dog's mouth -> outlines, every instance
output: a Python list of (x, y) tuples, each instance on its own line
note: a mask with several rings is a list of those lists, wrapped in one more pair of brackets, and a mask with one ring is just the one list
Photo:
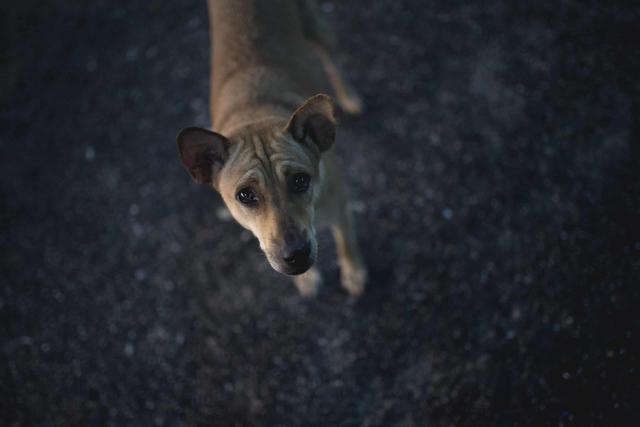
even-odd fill
[(316, 260), (310, 258), (306, 261), (300, 263), (296, 265), (289, 265), (281, 263), (275, 263), (270, 260), (269, 261), (273, 269), (277, 271), (282, 274), (293, 276), (302, 274), (309, 270)]
[(302, 274), (309, 270), (309, 268), (315, 263), (311, 260), (304, 265), (293, 267), (287, 267), (282, 273), (293, 276)]
[(282, 274), (293, 276), (304, 274), (313, 266), (317, 259), (318, 245), (313, 235), (293, 242), (288, 244), (262, 245), (262, 240), (260, 246), (270, 265), (274, 270)]
[(273, 269), (282, 274), (293, 276), (302, 274), (309, 270), (314, 264), (316, 260), (317, 250), (317, 245), (314, 241), (310, 241), (310, 249), (302, 254), (298, 253), (297, 256), (291, 257), (282, 256), (282, 249), (276, 252), (280, 255), (274, 257), (272, 253), (265, 251), (265, 254), (269, 263)]

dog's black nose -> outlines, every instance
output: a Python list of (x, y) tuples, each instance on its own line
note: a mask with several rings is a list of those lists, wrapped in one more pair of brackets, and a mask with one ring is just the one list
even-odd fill
[(305, 241), (296, 245), (287, 247), (283, 254), (283, 258), (286, 263), (287, 264), (292, 267), (299, 267), (308, 263), (311, 252), (311, 247), (310, 242)]

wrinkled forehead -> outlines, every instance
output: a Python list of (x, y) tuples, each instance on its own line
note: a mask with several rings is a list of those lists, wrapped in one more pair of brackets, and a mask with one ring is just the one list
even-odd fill
[(263, 186), (282, 180), (289, 174), (296, 172), (305, 172), (313, 175), (317, 170), (318, 164), (318, 157), (314, 152), (304, 145), (294, 140), (290, 134), (278, 128), (274, 128), (259, 131), (250, 132), (239, 135), (232, 139), (232, 145), (229, 157), (222, 172), (221, 185), (233, 191), (240, 186), (253, 183)]

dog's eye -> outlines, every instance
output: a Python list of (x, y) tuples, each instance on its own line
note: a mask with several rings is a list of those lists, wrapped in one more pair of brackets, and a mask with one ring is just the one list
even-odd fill
[(304, 192), (308, 189), (310, 181), (310, 176), (305, 173), (298, 173), (291, 176), (288, 181), (289, 190), (295, 193), (300, 193)]
[(258, 204), (258, 198), (256, 194), (253, 189), (249, 187), (246, 187), (239, 190), (236, 195), (237, 200), (243, 204), (250, 206), (254, 206)]

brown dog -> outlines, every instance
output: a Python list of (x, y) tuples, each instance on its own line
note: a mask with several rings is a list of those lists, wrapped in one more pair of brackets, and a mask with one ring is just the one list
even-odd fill
[[(349, 114), (361, 111), (361, 100), (345, 81), (332, 59), (333, 40), (312, 2), (297, 0), (208, 0), (212, 41), (212, 65), (211, 110), (215, 132), (200, 128), (186, 128), (178, 136), (178, 146), (182, 163), (197, 182), (211, 186), (219, 192), (233, 217), (256, 236), (271, 266), (279, 272), (297, 276), (293, 279), (302, 295), (315, 295), (322, 278), (313, 265), (317, 257), (316, 224), (331, 226), (336, 243), (343, 287), (353, 295), (362, 294), (366, 279), (366, 271), (360, 255), (350, 213), (347, 208), (346, 183), (337, 167), (333, 148), (336, 124), (333, 102), (328, 95), (319, 94), (326, 76), (333, 86), (340, 106)], [(319, 70), (318, 57), (323, 65)]]

